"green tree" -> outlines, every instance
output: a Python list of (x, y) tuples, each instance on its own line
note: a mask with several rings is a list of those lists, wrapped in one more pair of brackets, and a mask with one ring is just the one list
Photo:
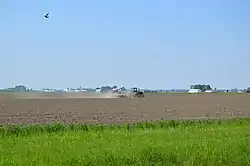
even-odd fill
[(194, 84), (196, 85), (192, 85), (191, 84), (190, 89), (198, 89), (202, 91), (203, 92), (207, 90), (212, 90), (211, 86), (209, 85), (202, 84), (204, 85), (200, 84)]
[(23, 85), (18, 85), (14, 87), (14, 91), (17, 92), (26, 92), (27, 91), (27, 87)]
[(250, 87), (248, 87), (246, 91), (248, 93), (250, 93)]

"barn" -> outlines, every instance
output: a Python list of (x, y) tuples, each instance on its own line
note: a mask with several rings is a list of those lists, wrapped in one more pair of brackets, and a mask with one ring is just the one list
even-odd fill
[(202, 91), (199, 89), (189, 89), (188, 93), (200, 93)]

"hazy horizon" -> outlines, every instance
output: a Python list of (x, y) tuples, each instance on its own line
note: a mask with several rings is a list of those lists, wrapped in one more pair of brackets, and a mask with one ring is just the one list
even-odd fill
[[(51, 89), (61, 90), (70, 89), (77, 89), (81, 87), (83, 89), (94, 89), (103, 87), (108, 86), (112, 87), (113, 86), (115, 85), (101, 85), (97, 87), (86, 87), (82, 86), (74, 87), (68, 87), (60, 88), (48, 87), (38, 88), (36, 89), (32, 87), (29, 87), (25, 85), (22, 86), (26, 86), (26, 88), (34, 90)], [(190, 89), (190, 87), (186, 88), (150, 88), (138, 87), (139, 89), (156, 90), (165, 90), (169, 91), (173, 90), (178, 91), (186, 91)], [(249, 87), (243, 88), (236, 88), (238, 87), (230, 88), (223, 88), (211, 87), (212, 89), (223, 90), (228, 90), (226, 89), (230, 90), (234, 89), (243, 90), (247, 89)], [(6, 89), (13, 88), (19, 85), (12, 85), (14, 86), (4, 87), (5, 88), (1, 87), (0, 88), (1, 90)], [(116, 85), (118, 86), (118, 88), (124, 87), (125, 86), (120, 85)], [(125, 87), (127, 89), (134, 88), (132, 87)], [(21, 85), (23, 84), (18, 84)]]
[[(152, 1), (147, 0), (107, 1), (82, 1), (78, 0), (74, 1), (59, 0), (51, 1), (47, 0), (39, 1), (24, 0), (20, 1), (12, 1), (2, 0), (0, 4), (1, 24), (0, 28), (1, 60), (0, 70), (2, 77), (0, 84), (0, 88), (10, 87), (17, 83), (36, 89), (47, 88), (88, 87), (97, 87), (103, 85), (116, 85), (128, 87), (135, 86), (152, 89), (187, 89), (193, 83), (209, 84), (214, 88), (236, 88), (243, 89), (250, 86), (250, 66), (247, 62), (250, 62), (250, 1), (246, 0), (237, 1), (233, 0), (207, 0), (201, 1), (195, 0), (187, 1), (183, 0), (171, 1), (160, 0)], [(47, 12), (51, 13), (49, 20), (43, 17)]]

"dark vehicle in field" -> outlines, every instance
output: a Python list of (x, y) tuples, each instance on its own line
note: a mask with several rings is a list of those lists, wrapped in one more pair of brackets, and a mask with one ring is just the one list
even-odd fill
[(131, 88), (131, 90), (127, 90), (129, 91), (122, 89), (114, 90), (113, 93), (117, 94), (118, 97), (123, 98), (144, 98), (145, 96), (144, 97), (144, 92), (140, 91), (138, 88)]
[(132, 88), (131, 90), (133, 97), (142, 98), (144, 97), (144, 93), (137, 88)]

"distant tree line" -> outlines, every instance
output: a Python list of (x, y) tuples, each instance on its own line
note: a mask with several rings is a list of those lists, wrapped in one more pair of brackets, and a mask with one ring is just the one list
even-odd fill
[(194, 84), (196, 85), (192, 85), (191, 84), (190, 89), (198, 89), (202, 91), (203, 92), (205, 92), (207, 90), (212, 90), (211, 86), (210, 85), (200, 84)]
[[(0, 89), (0, 92), (35, 92), (34, 90), (30, 89), (23, 85), (17, 85), (12, 88)], [(195, 84), (190, 86), (190, 89), (198, 89), (202, 91), (203, 92), (205, 92), (207, 90), (212, 90), (212, 87), (210, 85), (200, 84)], [(113, 89), (117, 88), (116, 84), (115, 86), (101, 86), (102, 91), (111, 91), (109, 90)], [(157, 91), (153, 90), (146, 89), (145, 92), (155, 92)], [(245, 88), (245, 92), (250, 93), (250, 88), (249, 86), (246, 90)], [(123, 88), (119, 88), (122, 90), (126, 90), (125, 87), (121, 87)], [(226, 92), (229, 92), (229, 90), (226, 90)], [(82, 89), (81, 87), (78, 89)], [(237, 90), (238, 89), (234, 90), (237, 91)], [(174, 91), (173, 89), (172, 91)]]
[(1, 88), (0, 92), (32, 92), (33, 90), (32, 89), (28, 89), (26, 86), (22, 85), (16, 85), (16, 86), (12, 88), (2, 89)]
[(248, 87), (246, 91), (248, 93), (250, 93), (250, 87)]

